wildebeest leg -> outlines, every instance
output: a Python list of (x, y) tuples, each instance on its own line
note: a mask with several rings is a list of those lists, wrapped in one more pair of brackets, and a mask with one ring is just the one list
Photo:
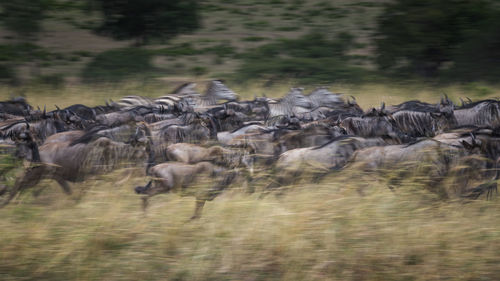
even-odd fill
[(71, 195), (72, 193), (72, 191), (68, 183), (63, 179), (58, 177), (59, 178), (55, 178), (55, 179), (61, 187), (64, 193), (68, 195)]
[(149, 197), (151, 196), (145, 196), (141, 198), (142, 200), (142, 208), (144, 212), (145, 212), (149, 204)]
[(191, 220), (197, 219), (201, 217), (201, 214), (206, 200), (204, 199), (197, 198), (196, 201), (195, 209), (194, 214), (191, 218)]
[(166, 192), (163, 190), (159, 189), (155, 189), (150, 192), (146, 194), (148, 195), (142, 197), (142, 208), (145, 213), (146, 211), (146, 210), (149, 204), (149, 199), (154, 196), (161, 193)]
[(7, 186), (5, 185), (1, 185), (0, 188), (0, 196), (2, 196), (7, 190)]
[(46, 169), (42, 166), (36, 166), (27, 169), (25, 173), (21, 177), (17, 179), (13, 187), (3, 202), (0, 202), (0, 209), (6, 205), (21, 191), (29, 188), (34, 186), (39, 183), (42, 178), (46, 172)]

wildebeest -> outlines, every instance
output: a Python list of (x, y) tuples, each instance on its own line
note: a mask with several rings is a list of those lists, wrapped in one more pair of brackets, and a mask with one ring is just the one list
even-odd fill
[[(410, 177), (414, 180), (423, 181), (423, 185), (443, 198), (461, 197), (469, 193), (471, 189), (463, 179), (480, 172), (467, 166), (471, 154), (471, 150), (463, 145), (448, 144), (432, 139), (425, 139), (409, 144), (395, 145), (372, 147), (367, 148), (356, 151), (352, 161), (357, 167), (370, 172), (380, 172), (389, 177), (389, 186), (391, 189), (396, 187), (406, 178)], [(447, 188), (443, 186), (443, 180), (449, 176), (455, 176), (462, 180), (455, 180), (452, 188)]]
[(454, 106), (452, 102), (447, 99), (442, 98), (438, 108), (438, 112), (431, 112), (427, 111), (423, 112), (417, 111), (401, 110), (391, 114), (392, 117), (401, 131), (412, 137), (432, 137), (435, 135), (443, 132), (457, 126), (457, 121), (454, 114)]
[(273, 173), (273, 180), (266, 189), (276, 188), (283, 185), (292, 183), (298, 177), (304, 173), (308, 172), (313, 174), (315, 178), (320, 178), (330, 172), (342, 169), (350, 160), (354, 152), (365, 147), (382, 146), (393, 143), (395, 140), (379, 138), (364, 138), (352, 136), (340, 136), (321, 146), (315, 147), (293, 149), (282, 153), (276, 163)]
[(7, 101), (4, 101), (0, 102), (0, 113), (6, 113), (11, 115), (22, 116), (27, 116), (32, 108), (26, 101), (23, 97), (16, 97), (11, 100)]
[(191, 219), (195, 219), (200, 217), (205, 201), (213, 199), (220, 191), (222, 186), (214, 185), (213, 181), (217, 182), (217, 178), (220, 178), (224, 170), (216, 166), (209, 162), (201, 162), (194, 164), (189, 164), (177, 162), (169, 162), (152, 166), (147, 173), (153, 178), (144, 186), (138, 186), (134, 189), (136, 193), (146, 195), (142, 197), (144, 211), (147, 207), (149, 198), (158, 194), (165, 193), (174, 192), (178, 193), (182, 196), (194, 196), (196, 199), (196, 205), (194, 213)]
[(408, 141), (409, 139), (407, 135), (397, 126), (397, 122), (390, 116), (372, 117), (350, 117), (346, 118), (340, 122), (340, 126), (346, 130), (347, 134), (368, 138), (371, 137), (379, 137), (386, 136), (403, 141)]
[(500, 126), (500, 106), (499, 101), (495, 100), (484, 100), (467, 104), (455, 110), (454, 113), (458, 126), (463, 126), (472, 125), (486, 127), (492, 127), (492, 128)]
[(145, 149), (143, 145), (133, 146), (120, 142), (116, 142), (104, 137), (99, 138), (89, 143), (79, 143), (75, 142), (75, 136), (68, 133), (61, 133), (65, 135), (62, 138), (56, 134), (48, 138), (45, 144), (38, 147), (31, 137), (27, 138), (28, 145), (31, 145), (31, 153), (32, 165), (18, 178), (8, 194), (0, 206), (4, 206), (10, 202), (19, 192), (37, 185), (40, 180), (45, 179), (53, 179), (57, 181), (65, 193), (71, 193), (71, 190), (67, 182), (79, 182), (84, 180), (90, 176), (103, 173), (111, 170), (124, 161), (130, 161), (136, 163), (141, 163), (146, 159)]

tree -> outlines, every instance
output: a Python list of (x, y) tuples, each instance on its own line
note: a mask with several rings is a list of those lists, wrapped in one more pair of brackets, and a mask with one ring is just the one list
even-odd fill
[(156, 38), (164, 40), (169, 39), (179, 34), (189, 32), (194, 30), (200, 26), (200, 19), (198, 11), (198, 5), (196, 0), (99, 0), (104, 17), (104, 21), (98, 31), (103, 34), (109, 35), (118, 39), (126, 39), (135, 38), (139, 44), (146, 44), (151, 38)]
[(378, 32), (376, 41), (377, 53), (377, 62), (380, 68), (388, 70), (405, 68), (408, 72), (429, 77), (436, 76), (444, 63), (453, 62), (457, 51), (461, 43), (469, 39), (470, 31), (481, 31), (491, 15), (492, 5), (488, 0), (397, 0), (387, 5), (378, 22)]
[(5, 27), (19, 35), (23, 40), (33, 36), (41, 30), (40, 22), (44, 17), (44, 12), (46, 11), (47, 5), (46, 1), (42, 0), (9, 0), (7, 1), (0, 1), (0, 6), (2, 9), (0, 16), (2, 22)]
[(491, 17), (483, 25), (480, 30), (468, 30), (468, 40), (463, 41), (456, 50), (454, 58), (454, 63), (451, 69), (450, 74), (462, 80), (488, 80), (497, 82), (500, 75), (500, 11), (491, 10)]

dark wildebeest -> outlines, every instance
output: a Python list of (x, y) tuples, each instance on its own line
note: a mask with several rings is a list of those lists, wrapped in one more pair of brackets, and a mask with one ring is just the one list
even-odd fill
[(392, 138), (397, 139), (404, 141), (408, 139), (407, 135), (400, 130), (393, 120), (390, 119), (390, 117), (368, 117), (364, 118), (354, 117), (349, 117), (343, 120), (342, 119), (340, 126), (346, 130), (347, 134), (352, 135), (368, 138), (369, 137), (375, 137), (388, 136)]
[(454, 106), (452, 102), (447, 99), (442, 98), (438, 108), (439, 112), (426, 112), (402, 110), (391, 114), (392, 117), (401, 131), (411, 137), (432, 137), (435, 135), (443, 132), (457, 126), (457, 122), (454, 113)]
[(471, 125), (483, 127), (499, 127), (500, 125), (499, 119), (500, 115), (500, 107), (499, 101), (493, 100), (485, 100), (467, 104), (455, 110), (454, 114), (457, 121), (457, 126), (469, 126)]
[(414, 100), (410, 101), (404, 102), (398, 105), (393, 105), (386, 108), (387, 113), (393, 114), (394, 113), (398, 111), (408, 111), (425, 112), (429, 112), (438, 113), (439, 111), (439, 106), (435, 104), (431, 104), (424, 102), (422, 102), (417, 100)]
[(1, 101), (0, 104), (0, 113), (6, 113), (12, 115), (20, 116), (24, 116), (28, 115), (32, 108), (26, 101), (23, 97), (17, 97), (13, 99), (8, 101)]
[(144, 146), (138, 146), (134, 147), (123, 143), (113, 141), (107, 138), (103, 137), (88, 143), (79, 143), (75, 140), (76, 134), (70, 134), (73, 132), (66, 132), (62, 138), (56, 134), (48, 138), (45, 144), (38, 147), (31, 137), (27, 138), (28, 145), (31, 145), (31, 152), (32, 166), (25, 170), (22, 176), (18, 178), (6, 197), (0, 204), (0, 206), (5, 206), (20, 192), (37, 185), (40, 180), (45, 179), (53, 179), (57, 181), (65, 193), (70, 194), (71, 190), (67, 182), (79, 182), (84, 180), (90, 176), (103, 173), (111, 170), (124, 161), (131, 161), (137, 163), (143, 162), (146, 158)]

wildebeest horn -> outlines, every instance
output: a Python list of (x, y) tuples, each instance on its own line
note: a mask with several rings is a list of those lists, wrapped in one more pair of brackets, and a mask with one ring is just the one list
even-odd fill
[(385, 102), (382, 102), (381, 106), (381, 110), (382, 112), (385, 108)]
[(469, 103), (472, 103), (472, 100), (468, 97), (465, 98), (467, 99)]
[(56, 104), (55, 106), (58, 111), (60, 110), (60, 109)]

